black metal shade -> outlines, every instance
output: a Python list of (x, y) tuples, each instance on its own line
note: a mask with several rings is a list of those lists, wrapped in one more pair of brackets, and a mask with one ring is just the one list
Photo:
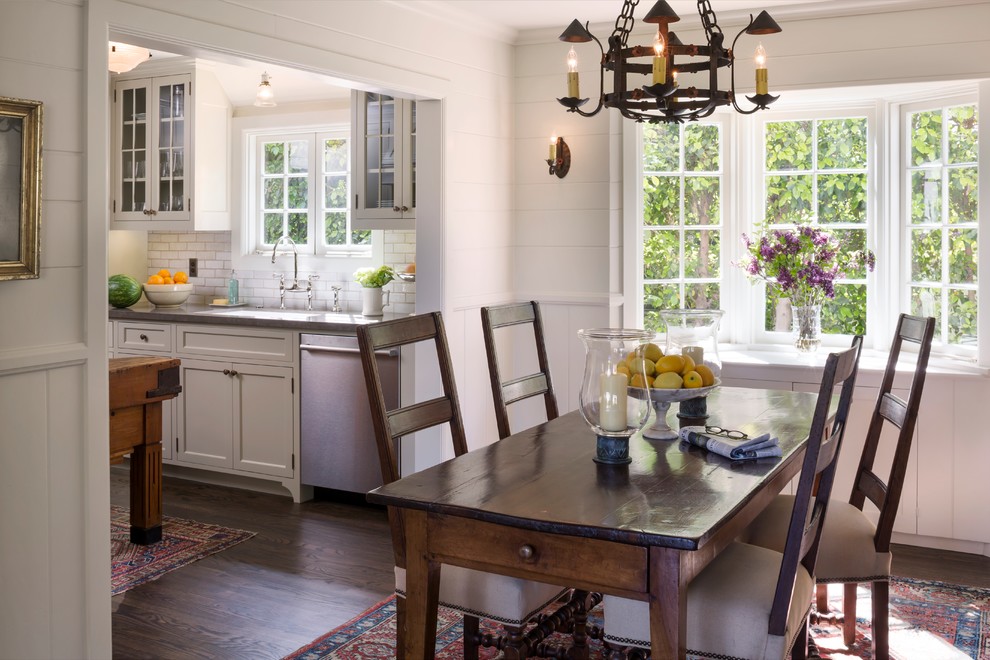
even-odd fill
[(680, 18), (669, 5), (665, 0), (658, 0), (642, 20), (647, 23), (670, 23), (679, 21)]
[(772, 34), (781, 32), (782, 28), (776, 23), (766, 10), (762, 10), (746, 31), (747, 34), (754, 35)]
[(577, 19), (574, 19), (564, 32), (560, 35), (559, 40), (566, 42), (577, 43), (583, 43), (592, 41), (593, 37), (586, 27), (581, 24)]

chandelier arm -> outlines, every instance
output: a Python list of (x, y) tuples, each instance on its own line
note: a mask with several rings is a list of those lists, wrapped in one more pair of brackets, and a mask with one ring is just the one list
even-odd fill
[(730, 53), (731, 57), (730, 70), (730, 97), (733, 108), (741, 114), (748, 115), (753, 114), (761, 109), (765, 109), (767, 105), (762, 105), (755, 103), (751, 109), (747, 110), (742, 109), (736, 101), (735, 80), (735, 50), (736, 43), (743, 33), (750, 29), (754, 21), (754, 17), (750, 13), (750, 21), (743, 29), (738, 32), (732, 43), (732, 47)]
[[(605, 59), (605, 52), (601, 42), (596, 36), (588, 32), (599, 47), (601, 55), (599, 66), (600, 71), (599, 90), (599, 98), (598, 103), (595, 109), (591, 111), (584, 111), (577, 107), (571, 108), (569, 111), (575, 112), (584, 117), (591, 117), (597, 115), (604, 107), (604, 81)], [(586, 22), (586, 31), (588, 26)]]

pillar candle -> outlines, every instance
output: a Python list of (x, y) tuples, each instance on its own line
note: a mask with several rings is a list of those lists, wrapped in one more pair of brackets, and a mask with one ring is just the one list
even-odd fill
[(704, 351), (702, 346), (685, 346), (682, 350), (682, 355), (686, 357), (691, 357), (695, 364), (703, 364)]
[(627, 397), (628, 377), (620, 372), (612, 374), (601, 374), (600, 379), (600, 413), (599, 426), (606, 431), (625, 431), (627, 427)]

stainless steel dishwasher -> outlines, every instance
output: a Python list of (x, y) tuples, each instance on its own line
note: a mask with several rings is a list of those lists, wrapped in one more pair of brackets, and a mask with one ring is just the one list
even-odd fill
[[(381, 485), (382, 481), (376, 442), (357, 338), (352, 336), (300, 334), (301, 426), (301, 484), (352, 492), (364, 493)], [(397, 350), (379, 352), (378, 361), (388, 409), (397, 407), (399, 399), (399, 355)]]

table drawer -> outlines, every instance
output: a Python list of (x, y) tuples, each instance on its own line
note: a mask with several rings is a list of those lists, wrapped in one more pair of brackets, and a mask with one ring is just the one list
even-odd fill
[(140, 323), (125, 322), (117, 321), (117, 350), (135, 350), (167, 353), (172, 351), (172, 326), (168, 324)]
[(524, 530), (460, 517), (436, 515), (430, 517), (428, 535), (430, 548), (442, 559), (446, 557), (482, 571), (484, 565), (509, 569), (523, 577), (527, 573), (542, 576), (552, 583), (594, 589), (594, 584), (611, 586), (612, 590), (645, 593), (648, 589), (648, 553), (646, 548), (608, 541)]

